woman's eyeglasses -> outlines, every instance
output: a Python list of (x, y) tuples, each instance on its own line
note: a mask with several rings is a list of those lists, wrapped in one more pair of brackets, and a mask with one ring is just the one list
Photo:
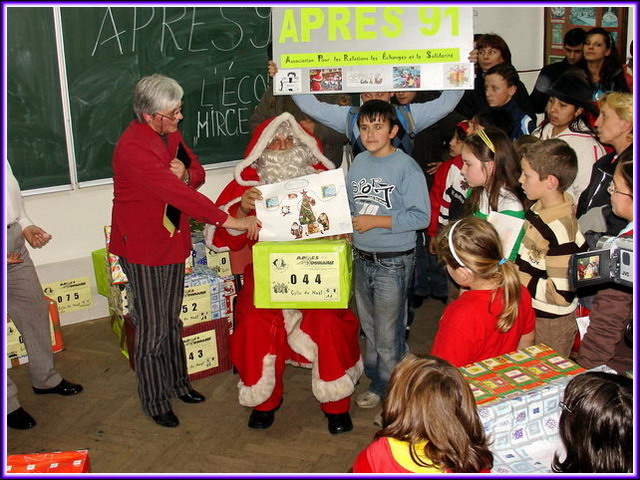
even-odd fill
[(163, 113), (157, 112), (155, 114), (173, 121), (182, 113), (182, 108), (175, 110), (168, 115)]
[(611, 195), (613, 195), (615, 193), (622, 195), (628, 196), (633, 198), (633, 195), (628, 193), (622, 192), (618, 190), (615, 189), (615, 185), (612, 183), (611, 182), (607, 188), (607, 192)]

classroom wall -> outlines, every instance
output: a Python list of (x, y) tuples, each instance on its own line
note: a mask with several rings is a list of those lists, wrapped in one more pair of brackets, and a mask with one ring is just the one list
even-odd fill
[[(90, 256), (91, 252), (104, 247), (103, 226), (110, 222), (112, 185), (86, 187), (73, 191), (33, 195), (25, 198), (26, 208), (33, 221), (44, 228), (53, 235), (53, 239), (44, 249), (32, 250), (32, 257), (36, 265), (42, 283), (88, 276), (93, 280), (93, 270)], [(515, 66), (520, 70), (536, 70), (522, 73), (522, 80), (530, 91), (537, 77), (537, 71), (542, 67), (544, 31), (543, 22), (543, 7), (502, 7), (474, 7), (474, 31), (481, 33), (497, 33), (504, 37), (511, 48)], [(61, 316), (62, 325), (103, 317), (108, 314), (106, 299), (96, 294), (93, 296), (94, 304), (93, 308), (65, 314)], [(214, 200), (232, 177), (233, 167), (208, 170), (206, 184), (199, 190)], [(628, 41), (634, 37), (634, 14), (629, 14)]]

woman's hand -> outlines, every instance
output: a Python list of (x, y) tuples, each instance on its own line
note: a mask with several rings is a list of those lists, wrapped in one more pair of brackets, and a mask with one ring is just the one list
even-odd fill
[(268, 74), (270, 77), (274, 77), (278, 70), (276, 63), (272, 60), (269, 60), (268, 63)]
[(170, 161), (170, 168), (172, 173), (177, 176), (180, 180), (185, 181), (187, 180), (189, 174), (183, 162), (176, 158)]
[(261, 226), (261, 223), (256, 216), (250, 216), (239, 218), (231, 216), (228, 216), (226, 221), (222, 225), (222, 227), (235, 230), (246, 231), (248, 239), (253, 240), (257, 240)]
[(10, 264), (22, 263), (24, 261), (21, 257), (20, 252), (15, 251), (17, 252), (8, 252), (7, 255), (7, 263)]
[(34, 248), (40, 248), (44, 246), (51, 240), (52, 236), (45, 231), (41, 228), (34, 225), (30, 225), (25, 228), (22, 232), (24, 237), (30, 245)]
[(478, 60), (478, 51), (476, 48), (469, 53), (468, 61), (472, 63), (477, 64)]

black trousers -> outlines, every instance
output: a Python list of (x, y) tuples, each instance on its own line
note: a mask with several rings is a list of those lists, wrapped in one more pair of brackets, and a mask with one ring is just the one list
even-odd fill
[(184, 289), (184, 263), (161, 266), (152, 266), (130, 263), (121, 257), (120, 262), (128, 279), (132, 298), (129, 300), (131, 320), (135, 327), (135, 340), (134, 363), (137, 380), (137, 389), (143, 411), (150, 415), (158, 415), (171, 409), (170, 399), (187, 393), (190, 388), (188, 377), (184, 346), (181, 337), (182, 322), (179, 318)]

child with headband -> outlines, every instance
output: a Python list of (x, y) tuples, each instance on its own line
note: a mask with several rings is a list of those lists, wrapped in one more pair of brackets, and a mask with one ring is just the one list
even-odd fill
[(485, 220), (473, 217), (468, 217), (446, 226), (438, 238), (438, 252), (453, 280), (461, 286), (468, 288), (460, 297), (448, 305), (442, 315), (431, 353), (459, 367), (533, 345), (535, 325), (535, 318), (530, 293), (521, 285), (516, 266), (503, 257), (501, 242), (495, 229)]
[[(524, 219), (523, 196), (522, 190), (518, 182), (520, 174), (520, 169), (512, 143), (503, 131), (489, 127), (466, 138), (461, 152), (463, 163), (461, 172), (470, 187), (470, 192), (465, 202), (463, 212), (465, 216), (471, 215), (480, 218), (487, 219), (492, 211), (520, 219)], [(508, 260), (515, 261), (523, 233), (520, 229), (509, 252), (505, 252), (505, 256)]]

